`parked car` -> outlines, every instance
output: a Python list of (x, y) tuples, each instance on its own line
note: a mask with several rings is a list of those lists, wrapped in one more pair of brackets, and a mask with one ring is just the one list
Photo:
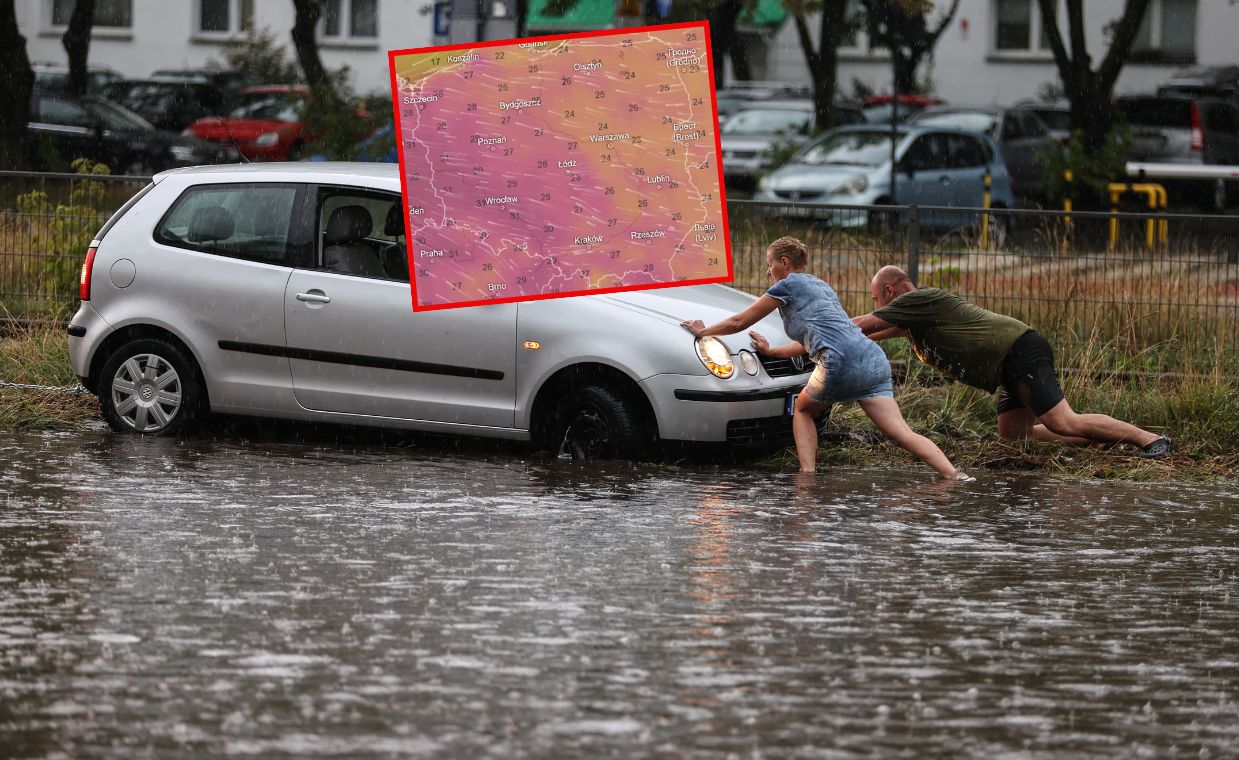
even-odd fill
[[(872, 125), (840, 128), (827, 133), (801, 148), (783, 167), (762, 178), (753, 199), (772, 203), (800, 205), (776, 209), (777, 213), (822, 219), (839, 226), (862, 226), (872, 221), (867, 211), (814, 207), (839, 206), (908, 205), (979, 208), (983, 205), (984, 177), (988, 167), (991, 177), (991, 208), (1010, 208), (1015, 204), (1009, 175), (997, 144), (986, 134), (960, 130), (908, 125), (897, 127), (895, 148), (897, 177), (895, 191), (891, 191), (891, 131)], [(920, 214), (922, 226), (952, 229), (976, 218), (955, 213), (930, 211)]]
[(716, 106), (721, 124), (737, 111), (756, 106), (762, 101), (776, 98), (785, 99), (799, 98), (803, 99), (811, 96), (811, 91), (806, 86), (784, 83), (741, 80), (733, 82), (725, 88), (718, 90), (716, 94)]
[[(76, 98), (54, 92), (34, 91), (30, 105), (31, 120), (27, 127), (31, 140), (33, 165), (38, 169), (63, 168), (75, 158), (83, 157), (106, 164), (114, 173), (141, 176), (173, 167), (232, 162), (240, 157), (231, 147), (204, 142), (172, 132), (157, 129), (140, 116), (113, 102), (95, 97)], [(58, 156), (61, 165), (49, 164), (49, 159)]]
[[(353, 146), (350, 159), (355, 161), (368, 162), (382, 162), (395, 163), (399, 161), (395, 135), (394, 126), (389, 124), (378, 128), (371, 134)], [(305, 161), (320, 162), (331, 161), (330, 155), (319, 153), (305, 157)]]
[(1037, 102), (1030, 101), (1016, 104), (1013, 109), (1027, 111), (1036, 115), (1047, 127), (1052, 138), (1064, 145), (1069, 144), (1072, 132), (1070, 105), (1060, 102)]
[(225, 98), (223, 93), (213, 85), (172, 79), (116, 80), (103, 88), (102, 96), (134, 111), (158, 128), (180, 132), (195, 120), (212, 115), (218, 115), (225, 110)]
[[(758, 102), (748, 108), (738, 111), (720, 127), (720, 132), (725, 182), (741, 185), (749, 185), (773, 166), (772, 149), (777, 142), (801, 143), (809, 138), (814, 118), (814, 103), (806, 100), (770, 100)], [(863, 123), (864, 119), (858, 108), (837, 104), (835, 108), (836, 120), (842, 124)]]
[(1239, 97), (1239, 65), (1222, 65), (1220, 66), (1193, 66), (1177, 71), (1163, 84), (1158, 89), (1158, 95), (1174, 94), (1214, 96), (1234, 99)]
[[(1193, 164), (1198, 165), (1239, 165), (1239, 107), (1223, 98), (1170, 93), (1156, 96), (1125, 96), (1117, 99), (1116, 107), (1130, 125), (1132, 140), (1127, 160), (1137, 162)], [(1154, 178), (1156, 182), (1165, 186), (1171, 197), (1193, 199), (1204, 209), (1220, 212), (1226, 209), (1233, 185), (1220, 179), (1172, 180)]]
[[(584, 458), (632, 456), (661, 440), (761, 446), (790, 441), (790, 405), (813, 365), (789, 359), (759, 359), (746, 348), (747, 336), (695, 339), (678, 325), (685, 317), (716, 321), (751, 304), (755, 298), (720, 284), (414, 312), (403, 253), (404, 212), (398, 166), (378, 163), (295, 163), (205, 167), (161, 173), (108, 221), (91, 244), (83, 269), (80, 307), (68, 326), (70, 359), (84, 386), (99, 396), (104, 419), (115, 431), (161, 435), (192, 429), (203, 411), (534, 441)], [(777, 346), (790, 342), (773, 314), (756, 327)]]
[(253, 161), (281, 161), (298, 159), (307, 141), (301, 119), (310, 97), (310, 88), (294, 85), (263, 85), (243, 89), (231, 103), (232, 109), (224, 116), (210, 116), (195, 121), (185, 130), (200, 139), (233, 146), (247, 159)]
[[(45, 62), (33, 62), (31, 66), (35, 76), (34, 87), (41, 90), (50, 91), (63, 91), (68, 82), (69, 72), (68, 66), (61, 64)], [(105, 66), (89, 65), (87, 69), (87, 93), (98, 93), (107, 85), (122, 78), (121, 74)]]
[(153, 72), (152, 77), (167, 80), (173, 80), (212, 85), (227, 97), (238, 94), (241, 90), (259, 84), (250, 74), (232, 70), (207, 68), (205, 69), (161, 69)]
[(908, 119), (908, 123), (919, 126), (956, 128), (988, 135), (997, 141), (1012, 181), (1013, 190), (1018, 197), (1044, 199), (1050, 186), (1050, 178), (1044, 162), (1047, 154), (1062, 149), (1062, 144), (1052, 136), (1049, 129), (1036, 114), (1027, 109), (991, 107), (970, 107), (938, 106), (923, 110)]
[[(892, 96), (888, 95), (874, 95), (864, 98), (862, 102), (864, 119), (870, 123), (890, 123), (892, 114)], [(900, 94), (897, 99), (898, 109), (897, 122), (905, 121), (913, 115), (926, 108), (945, 103), (941, 99), (930, 96), (910, 94)]]

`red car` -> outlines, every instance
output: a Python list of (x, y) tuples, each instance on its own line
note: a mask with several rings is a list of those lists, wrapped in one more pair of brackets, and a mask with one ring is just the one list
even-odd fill
[(308, 138), (303, 132), (301, 117), (311, 95), (308, 87), (296, 85), (262, 85), (243, 89), (231, 102), (232, 109), (226, 117), (204, 117), (192, 123), (184, 132), (203, 140), (232, 145), (250, 161), (274, 161), (297, 160)]

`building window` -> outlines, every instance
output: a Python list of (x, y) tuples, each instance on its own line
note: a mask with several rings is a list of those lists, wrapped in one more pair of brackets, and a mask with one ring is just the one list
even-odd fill
[[(109, 27), (130, 28), (132, 24), (132, 0), (96, 0), (93, 18), (93, 25), (97, 27)], [(76, 0), (52, 0), (52, 27), (66, 27), (69, 23)]]
[(1151, 0), (1133, 45), (1133, 60), (1140, 60), (1164, 62), (1195, 62), (1197, 0)]
[(353, 38), (373, 39), (377, 37), (377, 0), (325, 0), (320, 29), (320, 36), (325, 39), (334, 40)]
[(1042, 30), (1040, 6), (1036, 0), (994, 0), (995, 34), (994, 49), (1000, 53), (1033, 53), (1040, 54), (1050, 50), (1049, 40)]
[(197, 25), (197, 32), (201, 34), (230, 36), (252, 32), (254, 28), (253, 0), (198, 0)]

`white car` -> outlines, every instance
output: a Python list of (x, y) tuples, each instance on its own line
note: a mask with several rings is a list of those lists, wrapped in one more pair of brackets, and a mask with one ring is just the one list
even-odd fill
[[(116, 431), (160, 436), (184, 430), (204, 411), (527, 440), (583, 458), (630, 457), (659, 440), (770, 446), (790, 441), (789, 405), (813, 367), (807, 361), (761, 358), (752, 353), (747, 335), (696, 340), (678, 324), (686, 318), (716, 321), (747, 306), (754, 297), (719, 284), (418, 312), (411, 308), (398, 166), (390, 164), (314, 163), (200, 167), (162, 172), (108, 221), (90, 247), (82, 274), (82, 304), (69, 325), (71, 363), (85, 386), (100, 397), (102, 415)], [(776, 314), (755, 327), (777, 346), (788, 342)]]

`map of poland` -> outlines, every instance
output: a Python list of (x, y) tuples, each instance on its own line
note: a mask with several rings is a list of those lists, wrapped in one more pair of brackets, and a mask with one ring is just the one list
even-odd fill
[(731, 280), (731, 270), (707, 24), (695, 23), (390, 53), (409, 246), (413, 307), (417, 310)]

